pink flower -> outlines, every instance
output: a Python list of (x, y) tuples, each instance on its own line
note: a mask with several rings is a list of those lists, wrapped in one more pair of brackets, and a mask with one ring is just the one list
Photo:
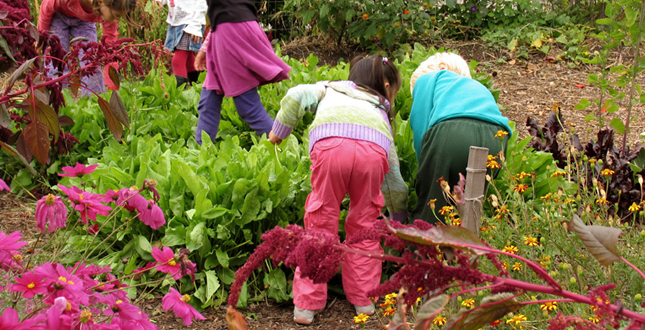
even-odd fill
[(43, 315), (38, 316), (33, 318), (24, 320), (21, 323), (18, 314), (16, 310), (12, 308), (6, 308), (0, 318), (0, 330), (26, 330), (37, 329), (36, 324), (41, 322), (45, 319)]
[(26, 299), (30, 298), (38, 294), (42, 294), (47, 292), (47, 284), (43, 282), (43, 278), (31, 272), (27, 272), (22, 275), (22, 278), (18, 277), (15, 277), (16, 283), (11, 286), (10, 290), (16, 292), (23, 292), (22, 297)]
[(68, 307), (69, 303), (65, 297), (59, 297), (54, 300), (54, 304), (48, 309), (46, 313), (47, 321), (47, 329), (54, 330), (71, 329), (71, 318), (67, 315), (63, 315), (63, 313)]
[(56, 291), (56, 296), (64, 296), (69, 300), (75, 301), (84, 305), (89, 304), (89, 297), (85, 290), (84, 286), (81, 279), (71, 273), (72, 267), (68, 270), (62, 265), (58, 264), (54, 267), (51, 263), (47, 262), (34, 269), (36, 274), (37, 275), (45, 278), (47, 285), (53, 282), (53, 286)]
[(99, 232), (99, 228), (98, 224), (93, 224), (95, 225), (88, 226), (88, 232), (93, 235), (94, 235)]
[(190, 296), (186, 295), (182, 295), (177, 291), (171, 287), (169, 292), (163, 297), (162, 302), (162, 306), (164, 310), (168, 310), (172, 308), (174, 313), (183, 320), (186, 325), (192, 325), (192, 318), (201, 320), (205, 320), (205, 318), (187, 302), (190, 301)]
[(83, 165), (84, 164), (77, 163), (76, 166), (72, 167), (71, 166), (63, 167), (62, 170), (68, 174), (60, 174), (60, 173), (57, 175), (64, 177), (81, 177), (87, 174), (94, 172), (94, 169), (99, 165), (97, 164), (85, 167), (87, 166)]
[(69, 198), (72, 202), (74, 209), (80, 212), (82, 222), (88, 225), (88, 218), (95, 221), (98, 214), (107, 216), (112, 208), (101, 203), (100, 199), (101, 199), (100, 195), (96, 195), (88, 192), (83, 191), (76, 187), (68, 188), (66, 186), (59, 184), (58, 186)]
[(0, 231), (0, 264), (1, 268), (6, 270), (11, 269), (17, 268), (19, 265), (18, 261), (19, 261), (18, 257), (14, 258), (14, 255), (20, 256), (18, 255), (20, 254), (15, 251), (26, 245), (26, 242), (20, 242), (21, 236), (20, 232), (14, 232), (7, 236), (4, 232)]
[(145, 224), (156, 230), (162, 226), (166, 223), (163, 212), (159, 206), (155, 205), (153, 201), (148, 201), (147, 207), (144, 211), (139, 214), (139, 219)]
[(66, 225), (67, 214), (68, 214), (67, 208), (60, 197), (49, 194), (41, 198), (37, 203), (35, 217), (38, 226), (42, 233), (46, 232), (47, 222), (49, 219), (49, 232), (52, 233), (58, 228), (64, 228)]
[(102, 203), (116, 202), (119, 196), (119, 193), (116, 191), (109, 189), (105, 194), (101, 195), (100, 195)]
[(118, 206), (122, 206), (128, 210), (132, 212), (136, 209), (140, 213), (144, 212), (148, 207), (148, 201), (144, 197), (140, 195), (139, 191), (135, 186), (130, 188), (124, 188), (118, 191), (118, 196), (119, 196), (116, 202)]
[(110, 294), (110, 295), (101, 297), (99, 301), (103, 303), (110, 307), (103, 311), (104, 315), (108, 316), (113, 315), (117, 315), (122, 320), (129, 321), (134, 320), (138, 320), (142, 318), (141, 310), (137, 307), (129, 303), (129, 302), (118, 299), (115, 295)]
[(159, 264), (156, 268), (160, 271), (172, 275), (175, 280), (176, 280), (182, 277), (181, 272), (181, 266), (175, 259), (174, 252), (168, 247), (163, 247), (163, 251), (153, 246), (152, 251), (152, 255)]
[(11, 190), (9, 186), (8, 186), (4, 180), (0, 179), (0, 191), (5, 190), (9, 191), (10, 192)]

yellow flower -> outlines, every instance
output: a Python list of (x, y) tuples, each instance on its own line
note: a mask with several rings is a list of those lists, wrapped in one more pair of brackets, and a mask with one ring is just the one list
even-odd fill
[(505, 214), (509, 211), (507, 207), (505, 206), (506, 205), (502, 206), (495, 211), (500, 214)]
[(516, 314), (518, 315), (515, 315), (510, 319), (506, 321), (507, 324), (520, 325), (523, 323), (521, 322), (527, 321), (527, 317), (521, 314)]
[(354, 317), (354, 322), (357, 324), (364, 324), (369, 318), (369, 316), (362, 313)]
[(456, 218), (452, 219), (452, 222), (451, 222), (453, 226), (461, 226), (461, 222), (460, 218)]
[(386, 294), (385, 299), (387, 299), (393, 301), (395, 301), (396, 297), (397, 297), (397, 293), (392, 293), (387, 295)]
[(445, 325), (447, 320), (443, 317), (440, 315), (439, 315), (433, 319), (432, 323), (435, 325), (441, 326)]
[(494, 136), (494, 138), (499, 138), (501, 141), (504, 137), (505, 136), (509, 134), (509, 133), (505, 131), (499, 130)]
[(534, 247), (539, 245), (537, 238), (530, 236), (524, 236), (523, 239), (525, 245)]
[(553, 311), (558, 309), (557, 302), (555, 301), (551, 302), (545, 302), (545, 303), (540, 305), (540, 309), (542, 310), (549, 311)]
[(366, 13), (362, 15), (362, 19), (365, 20), (370, 16)]
[(588, 318), (591, 322), (595, 323), (599, 323), (600, 320), (597, 315), (595, 315), (593, 316)]
[(563, 176), (567, 174), (566, 172), (558, 170), (557, 170), (550, 176), (553, 177)]
[(601, 199), (596, 200), (596, 203), (602, 205), (606, 205), (610, 203), (604, 198), (599, 198)]
[(437, 200), (438, 199), (432, 199), (427, 203), (428, 207), (429, 205), (431, 209), (434, 210), (435, 208), (435, 204)]
[(629, 211), (634, 212), (635, 212), (641, 209), (641, 206), (639, 205), (640, 204), (634, 203), (629, 207)]
[(521, 173), (517, 174), (518, 179), (524, 179), (526, 177), (530, 176), (530, 174), (526, 173), (523, 171)]
[(488, 167), (486, 168), (496, 169), (501, 168), (501, 166), (497, 161), (493, 160), (489, 161), (488, 161), (486, 166)]
[(520, 262), (516, 262), (516, 264), (515, 262), (512, 268), (513, 271), (521, 271), (522, 269), (522, 264)]
[(542, 266), (542, 267), (546, 268), (550, 263), (551, 256), (545, 256), (541, 259), (540, 263)]
[(522, 193), (526, 191), (528, 187), (528, 185), (524, 184), (518, 184), (518, 185), (514, 187), (514, 191), (520, 193)]
[(550, 199), (551, 195), (551, 193), (548, 193), (544, 196), (540, 197), (541, 200), (546, 200)]
[(504, 269), (508, 269), (508, 262), (505, 260), (504, 259), (502, 265)]
[(461, 305), (466, 307), (470, 308), (474, 307), (475, 303), (474, 299), (469, 298), (464, 300), (461, 303)]
[(383, 315), (387, 317), (390, 316), (394, 315), (394, 314), (396, 311), (396, 309), (395, 309), (390, 306), (383, 311)]
[(489, 155), (487, 157), (487, 161), (497, 160), (495, 159), (499, 158), (497, 156)]
[(591, 162), (592, 164), (596, 162), (598, 160), (593, 158), (588, 160), (590, 164)]
[(383, 308), (390, 308), (388, 307), (395, 304), (395, 301), (391, 300), (386, 298), (384, 302), (380, 304), (380, 307)]
[(601, 171), (601, 175), (606, 176), (610, 176), (616, 173), (613, 170), (609, 169), (605, 169)]
[(566, 204), (569, 204), (575, 202), (575, 199), (570, 198), (566, 198), (563, 202)]
[(453, 206), (443, 206), (439, 211), (439, 212), (441, 215), (445, 215), (451, 211), (455, 209), (454, 208)]
[(502, 250), (504, 252), (515, 254), (517, 254), (519, 250), (518, 249), (517, 247), (512, 245), (507, 245), (509, 246), (505, 246)]

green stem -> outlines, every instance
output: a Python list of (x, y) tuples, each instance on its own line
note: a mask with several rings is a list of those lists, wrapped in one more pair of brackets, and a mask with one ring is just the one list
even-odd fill
[(640, 53), (640, 49), (641, 33), (643, 26), (643, 17), (645, 13), (645, 2), (641, 2), (641, 6), (639, 14), (639, 27), (635, 46), (635, 52), (633, 68), (633, 73), (631, 79), (631, 86), (629, 98), (628, 109), (627, 117), (625, 123), (625, 129), (623, 135), (622, 155), (624, 158), (626, 153), (627, 135), (631, 118), (631, 114), (633, 103), (633, 97), (635, 90), (639, 64)]

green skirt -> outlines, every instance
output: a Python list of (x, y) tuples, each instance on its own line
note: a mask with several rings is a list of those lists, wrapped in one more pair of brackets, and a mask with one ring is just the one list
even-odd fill
[[(438, 221), (437, 217), (444, 218), (437, 212), (444, 206), (450, 205), (442, 193), (441, 184), (436, 181), (442, 177), (449, 183), (451, 192), (460, 179), (459, 174), (466, 176), (466, 170), (468, 163), (469, 151), (471, 146), (488, 148), (490, 155), (497, 156), (502, 149), (502, 143), (506, 149), (508, 135), (503, 142), (494, 137), (499, 130), (506, 131), (504, 127), (491, 123), (469, 118), (457, 118), (440, 122), (429, 129), (423, 136), (421, 144), (421, 150), (417, 151), (419, 160), (416, 184), (415, 188), (418, 198), (416, 206), (412, 214), (412, 219), (421, 219), (432, 224)], [(429, 204), (432, 199), (436, 199), (434, 214)], [(493, 177), (497, 175), (498, 169), (494, 173), (490, 173)]]

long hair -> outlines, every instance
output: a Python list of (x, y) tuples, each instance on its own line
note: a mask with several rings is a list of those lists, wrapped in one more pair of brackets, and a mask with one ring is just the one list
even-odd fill
[(393, 103), (389, 108), (384, 107), (387, 94), (385, 87), (386, 82), (390, 83), (390, 88), (395, 91), (399, 90), (402, 84), (401, 76), (398, 70), (390, 60), (380, 55), (372, 55), (367, 57), (358, 56), (353, 59), (350, 64), (350, 69), (349, 80), (354, 82), (358, 86), (370, 93), (378, 97), (382, 106), (387, 109), (388, 116), (392, 129), (393, 138), (395, 133), (395, 112)]

